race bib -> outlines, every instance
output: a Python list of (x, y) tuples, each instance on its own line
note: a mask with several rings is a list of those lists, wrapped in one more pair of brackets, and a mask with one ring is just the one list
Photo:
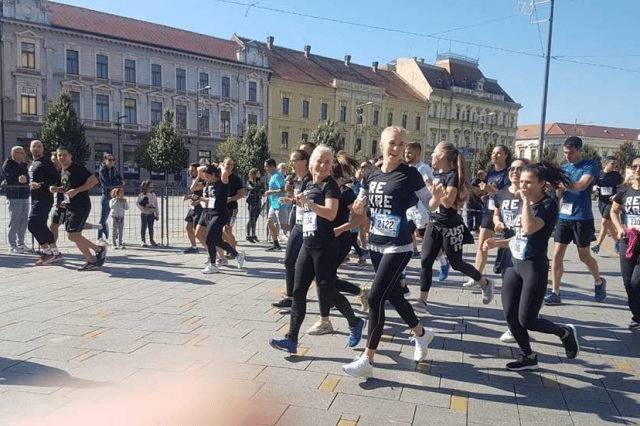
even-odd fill
[(513, 257), (519, 260), (524, 260), (527, 243), (527, 239), (514, 237), (509, 241), (509, 247)]
[(215, 208), (216, 197), (214, 196), (211, 197), (210, 196), (207, 205), (207, 207), (212, 209)]
[(303, 232), (306, 234), (310, 233), (314, 233), (317, 229), (317, 215), (313, 212), (309, 211), (305, 211), (304, 213), (303, 220)]
[(561, 214), (570, 215), (572, 214), (573, 207), (572, 203), (562, 203), (561, 205), (560, 212)]
[(633, 228), (640, 229), (640, 215), (635, 215), (627, 214), (626, 217), (626, 226), (629, 228)]
[(490, 210), (495, 210), (495, 200), (493, 198), (489, 198), (487, 205), (487, 209)]
[(609, 196), (613, 194), (613, 188), (611, 187), (601, 187), (600, 190), (600, 194), (603, 196)]
[(400, 224), (401, 222), (401, 218), (397, 216), (392, 215), (380, 214), (375, 214), (373, 217), (371, 232), (372, 234), (395, 238), (399, 235)]

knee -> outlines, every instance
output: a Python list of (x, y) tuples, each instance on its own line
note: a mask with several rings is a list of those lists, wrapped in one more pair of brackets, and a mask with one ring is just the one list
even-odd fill
[(459, 271), (463, 268), (464, 262), (461, 258), (453, 258), (449, 257), (448, 259), (451, 267), (452, 268), (457, 271)]
[(75, 243), (76, 242), (78, 241), (79, 233), (68, 233), (68, 235), (67, 235), (69, 240)]
[(579, 258), (581, 262), (586, 263), (590, 262), (593, 259), (590, 254), (588, 250), (589, 249), (585, 250), (579, 250)]

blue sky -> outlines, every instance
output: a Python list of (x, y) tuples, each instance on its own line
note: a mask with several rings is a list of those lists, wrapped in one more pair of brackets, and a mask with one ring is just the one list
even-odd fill
[[(519, 114), (519, 124), (537, 123), (540, 119), (548, 23), (531, 24), (528, 16), (518, 12), (518, 0), (415, 0), (409, 1), (313, 0), (185, 0), (176, 2), (141, 0), (64, 0), (65, 3), (172, 26), (223, 38), (230, 38), (233, 33), (263, 41), (272, 34), (276, 44), (301, 50), (306, 43), (312, 46), (312, 53), (338, 58), (350, 53), (353, 62), (367, 64), (375, 60), (384, 63), (397, 57), (416, 56), (432, 64), (437, 54), (451, 52), (479, 59), (481, 69), (487, 77), (497, 79), (501, 85), (522, 107)], [(640, 0), (556, 0), (553, 31), (552, 58), (550, 78), (547, 121), (574, 122), (633, 128), (639, 128), (640, 74)], [(538, 1), (536, 9), (541, 20), (548, 17), (549, 5)]]

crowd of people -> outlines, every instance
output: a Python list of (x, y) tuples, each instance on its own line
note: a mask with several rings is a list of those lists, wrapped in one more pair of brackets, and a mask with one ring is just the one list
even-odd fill
[[(345, 318), (349, 331), (346, 346), (358, 347), (368, 322), (364, 352), (353, 362), (343, 366), (344, 373), (358, 377), (372, 377), (375, 356), (385, 325), (385, 304), (389, 301), (413, 333), (414, 361), (425, 360), (434, 331), (421, 325), (418, 315), (427, 313), (435, 261), (439, 260), (438, 280), (446, 280), (450, 267), (468, 277), (462, 288), (479, 287), (484, 305), (493, 301), (495, 283), (484, 275), (489, 251), (498, 249), (493, 271), (502, 277), (501, 298), (506, 325), (501, 341), (518, 343), (522, 355), (505, 366), (511, 370), (536, 369), (538, 359), (530, 344), (530, 331), (557, 335), (570, 360), (580, 353), (578, 330), (572, 324), (558, 324), (540, 315), (542, 304), (561, 304), (560, 285), (567, 246), (573, 243), (593, 279), (595, 302), (606, 301), (606, 283), (591, 252), (597, 254), (607, 233), (614, 239), (631, 314), (630, 329), (640, 329), (640, 156), (630, 164), (632, 174), (626, 182), (616, 168), (616, 158), (606, 157), (602, 173), (597, 162), (582, 157), (582, 140), (571, 136), (563, 143), (564, 165), (513, 158), (508, 147), (499, 145), (492, 150), (490, 168), (468, 183), (464, 157), (454, 144), (445, 141), (436, 145), (429, 162), (423, 162), (420, 142), (407, 142), (405, 129), (394, 125), (383, 130), (379, 146), (381, 155), (376, 162), (357, 163), (349, 154), (306, 142), (290, 154), (290, 168), (269, 158), (264, 164), (265, 180), (258, 169), (250, 170), (246, 184), (235, 174), (232, 158), (205, 166), (190, 164), (190, 192), (183, 199), (190, 204), (185, 219), (190, 245), (184, 253), (199, 253), (198, 243), (206, 250), (205, 274), (214, 274), (232, 258), (241, 269), (247, 259), (244, 251), (238, 250), (234, 229), (241, 199), (247, 202), (246, 241), (257, 243), (256, 225), (259, 214), (266, 214), (270, 252), (283, 250), (279, 240), (286, 239), (284, 258), (285, 295), (272, 305), (291, 317), (288, 332), (281, 338), (270, 339), (270, 345), (291, 354), (297, 353), (300, 330), (307, 311), (307, 293), (315, 280), (320, 317), (306, 333), (312, 335), (334, 333), (330, 312), (333, 307)], [(64, 259), (56, 244), (60, 224), (86, 260), (79, 270), (94, 270), (104, 265), (108, 246), (104, 239), (97, 245), (82, 235), (83, 229), (98, 229), (98, 238), (109, 238), (109, 217), (113, 248), (123, 248), (123, 219), (129, 207), (111, 154), (106, 153), (97, 177), (75, 162), (68, 148), (58, 148), (50, 159), (45, 156), (41, 141), (33, 140), (30, 146), (32, 161), (27, 165), (24, 149), (15, 146), (3, 167), (10, 218), (8, 228), (9, 249), (15, 253), (26, 251), (24, 237), (27, 227), (39, 244), (42, 254), (35, 265), (44, 265)], [(152, 181), (143, 181), (135, 204), (140, 211), (142, 244), (155, 246), (153, 225), (160, 212)], [(338, 268), (354, 249), (359, 267), (367, 264), (366, 250), (374, 271), (370, 286), (359, 287), (338, 276)], [(404, 272), (411, 258), (420, 257), (420, 294), (412, 304), (408, 300)], [(102, 189), (100, 224), (87, 224), (91, 204), (88, 191), (98, 184)], [(596, 238), (590, 196), (596, 191), (602, 220), (600, 235)], [(462, 247), (476, 242), (475, 266), (464, 261)], [(359, 317), (344, 294), (355, 296), (367, 318)], [(552, 234), (554, 242), (551, 262), (546, 254)], [(464, 205), (471, 212), (464, 221), (461, 215)], [(552, 288), (547, 290), (550, 269)]]

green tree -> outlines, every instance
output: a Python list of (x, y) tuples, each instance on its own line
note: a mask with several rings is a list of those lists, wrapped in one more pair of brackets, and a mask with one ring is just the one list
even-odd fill
[(237, 164), (241, 156), (240, 151), (241, 144), (239, 140), (234, 136), (229, 135), (226, 140), (216, 145), (215, 155), (216, 161), (219, 163), (223, 161), (224, 159), (229, 158), (233, 159), (234, 163)]
[(136, 160), (139, 165), (152, 172), (169, 174), (177, 172), (187, 166), (189, 154), (183, 143), (182, 137), (176, 130), (173, 121), (174, 115), (171, 110), (165, 110), (163, 119), (154, 126), (136, 152)]
[(262, 169), (265, 161), (270, 157), (270, 153), (268, 143), (267, 129), (263, 126), (259, 128), (255, 125), (251, 125), (245, 129), (240, 149), (240, 156), (236, 164), (236, 168), (238, 173), (244, 176), (248, 176), (249, 171), (253, 168)]
[(589, 145), (584, 143), (582, 151), (582, 157), (587, 159), (591, 159), (597, 162), (600, 166), (601, 168), (601, 157), (597, 150)]
[(472, 169), (473, 173), (479, 170), (487, 170), (487, 167), (489, 167), (491, 159), (491, 154), (495, 146), (496, 145), (490, 144), (480, 149), (474, 157), (472, 161)]
[(345, 141), (345, 137), (341, 135), (335, 122), (328, 121), (318, 125), (318, 126), (312, 133), (309, 140), (317, 146), (321, 144), (325, 145), (333, 149), (334, 153), (344, 149)]
[(543, 160), (551, 163), (558, 164), (558, 156), (557, 147), (555, 146), (545, 144), (543, 152)]
[(90, 155), (90, 148), (86, 141), (85, 130), (83, 125), (78, 118), (72, 104), (69, 94), (65, 92), (61, 92), (59, 96), (48, 106), (48, 109), (42, 125), (36, 136), (43, 144), (45, 151), (53, 151), (62, 146), (67, 147), (72, 155), (73, 161), (77, 164), (85, 165)]
[(640, 153), (634, 146), (634, 142), (628, 141), (622, 144), (617, 151), (612, 154), (617, 158), (621, 170), (629, 166), (632, 162)]

